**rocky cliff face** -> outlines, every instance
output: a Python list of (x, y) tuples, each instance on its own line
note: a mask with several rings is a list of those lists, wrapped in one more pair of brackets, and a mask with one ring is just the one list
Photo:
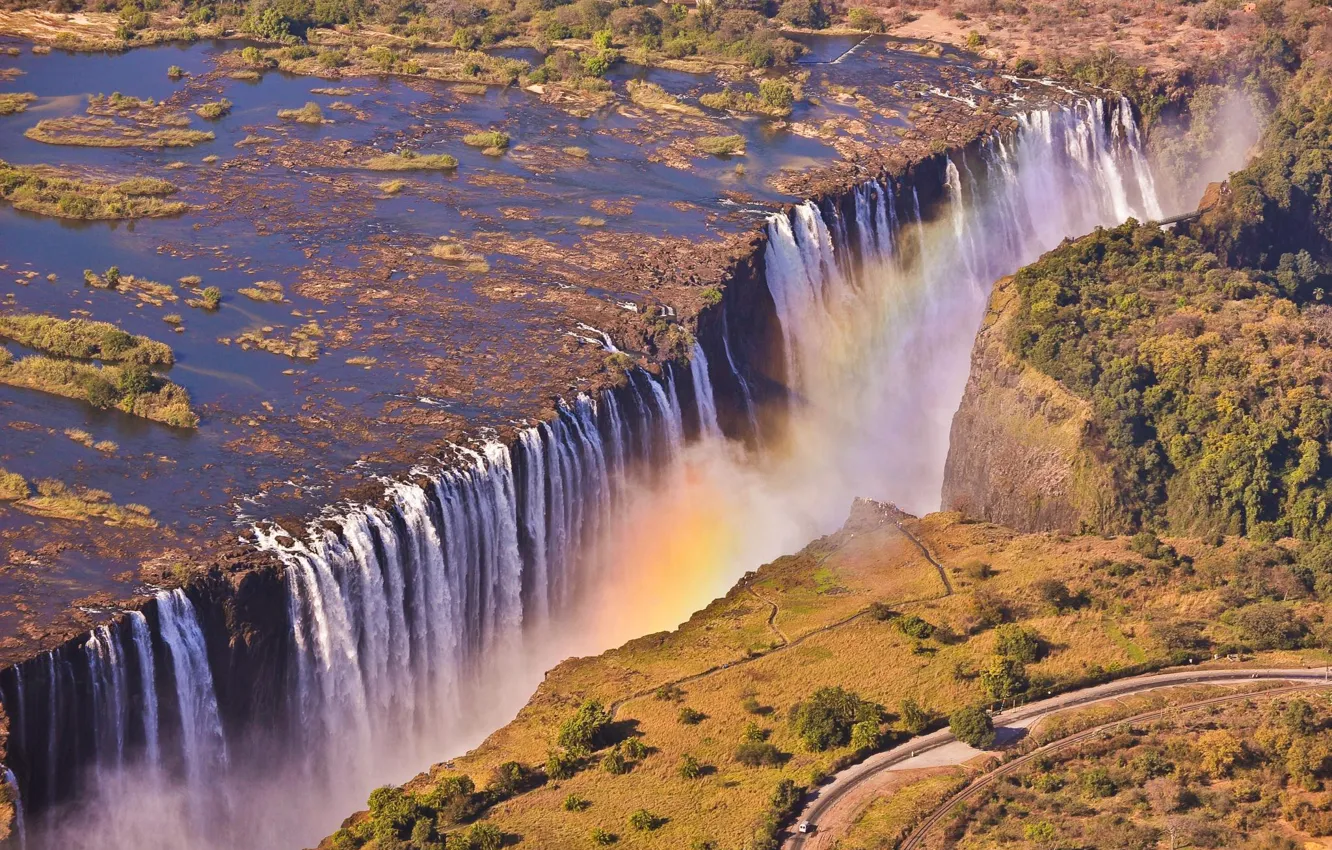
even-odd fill
[(1121, 529), (1126, 523), (1115, 498), (1111, 470), (1097, 458), (1092, 444), (1090, 404), (1066, 391), (1059, 383), (1018, 360), (1005, 343), (1018, 297), (1009, 277), (995, 285), (988, 312), (973, 348), (970, 373), (960, 407), (953, 419), (942, 494), (942, 507), (1025, 531), (1058, 531), (1076, 533), (1090, 526), (1104, 531)]

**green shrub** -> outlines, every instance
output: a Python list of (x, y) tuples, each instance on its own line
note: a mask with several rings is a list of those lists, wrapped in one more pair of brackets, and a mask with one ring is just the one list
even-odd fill
[(583, 703), (575, 714), (561, 725), (557, 739), (560, 746), (574, 755), (583, 755), (605, 745), (604, 737), (613, 719), (599, 701), (589, 700)]
[(935, 626), (915, 615), (904, 615), (893, 620), (895, 626), (904, 634), (910, 637), (922, 640), (931, 638), (935, 631)]
[(995, 628), (995, 653), (1022, 663), (1034, 663), (1042, 656), (1044, 648), (1042, 640), (1036, 632), (1015, 624), (1005, 624)]
[(548, 777), (553, 780), (563, 780), (572, 778), (577, 771), (580, 761), (579, 757), (569, 752), (550, 750), (545, 766), (545, 771)]
[(685, 706), (680, 709), (677, 719), (680, 724), (687, 725), (696, 725), (702, 722), (706, 718), (705, 714), (690, 707)]
[(734, 757), (737, 762), (747, 767), (778, 766), (782, 764), (785, 759), (784, 755), (774, 744), (764, 741), (744, 741), (736, 749)]
[(698, 760), (693, 756), (688, 754), (683, 754), (677, 769), (678, 774), (683, 778), (692, 780), (698, 778), (702, 775), (702, 766)]
[(985, 749), (993, 744), (995, 736), (993, 721), (983, 708), (970, 706), (956, 710), (949, 718), (950, 730), (956, 739), (978, 749)]
[(665, 820), (645, 809), (638, 809), (631, 814), (628, 819), (629, 826), (636, 831), (644, 832), (658, 829), (664, 822)]

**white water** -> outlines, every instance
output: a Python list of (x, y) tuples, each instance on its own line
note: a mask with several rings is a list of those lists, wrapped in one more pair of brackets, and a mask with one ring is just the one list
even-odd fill
[[(949, 160), (937, 220), (923, 222), (915, 189), (909, 204), (887, 183), (868, 182), (857, 189), (853, 223), (808, 202), (768, 221), (767, 278), (781, 326), (791, 403), (783, 433), (755, 456), (721, 437), (707, 356), (699, 347), (689, 369), (703, 436), (686, 447), (677, 377), (631, 376), (627, 411), (612, 396), (576, 398), (553, 420), (519, 432), (516, 453), (497, 443), (458, 449), (447, 471), (388, 486), (386, 507), (353, 506), (296, 540), (275, 529), (259, 530), (260, 546), (284, 560), (293, 633), (293, 720), (285, 751), (270, 764), (239, 765), (229, 758), (198, 618), (182, 592), (159, 595), (161, 653), (154, 651), (145, 623), (129, 620), (144, 700), (134, 759), (122, 756), (125, 679), (96, 635), (87, 652), (98, 690), (99, 741), (114, 740), (114, 770), (99, 749), (99, 787), (106, 798), (96, 836), (73, 829), (50, 846), (174, 848), (188, 835), (190, 847), (267, 849), (309, 845), (328, 832), (379, 783), (402, 781), (431, 762), (461, 750), (511, 716), (552, 662), (671, 625), (732, 584), (742, 572), (837, 526), (858, 494), (888, 499), (920, 513), (937, 507), (950, 420), (965, 382), (970, 347), (992, 284), (1067, 236), (1161, 210), (1129, 114), (1117, 106), (1107, 134), (1102, 102), (1025, 115), (1016, 139), (991, 139), (980, 157)], [(746, 414), (756, 434), (760, 417), (723, 325), (722, 354), (743, 395)], [(169, 667), (179, 723), (163, 730), (156, 698)], [(245, 818), (227, 818), (229, 797), (245, 789)], [(633, 477), (631, 460), (662, 472), (649, 485)], [(57, 688), (50, 688), (50, 716), (57, 715)], [(54, 734), (46, 744), (52, 765), (58, 749)]]

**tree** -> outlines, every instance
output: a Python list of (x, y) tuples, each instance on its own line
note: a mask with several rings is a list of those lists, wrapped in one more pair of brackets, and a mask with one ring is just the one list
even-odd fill
[(980, 674), (980, 680), (983, 688), (989, 697), (996, 700), (1009, 698), (1025, 691), (1029, 685), (1024, 665), (1016, 659), (1000, 656), (994, 656)]
[(1033, 663), (1040, 658), (1043, 648), (1042, 642), (1038, 634), (1017, 624), (1002, 624), (995, 629), (995, 651), (998, 655), (1024, 663)]
[(976, 706), (969, 706), (957, 710), (949, 717), (949, 727), (955, 738), (975, 748), (985, 749), (993, 744), (995, 737), (993, 721), (983, 708)]
[(872, 719), (869, 715), (878, 713), (869, 710), (870, 705), (861, 700), (859, 696), (838, 686), (821, 688), (807, 702), (798, 704), (792, 708), (790, 719), (792, 728), (811, 751), (824, 751), (831, 748), (846, 745), (850, 739), (852, 727), (857, 721)]
[(132, 399), (141, 394), (149, 392), (153, 388), (154, 376), (147, 366), (140, 364), (128, 364), (121, 368), (117, 381), (117, 387), (123, 398)]
[(899, 706), (899, 719), (903, 730), (912, 736), (921, 734), (929, 726), (930, 716), (913, 698), (905, 698)]
[(1202, 767), (1210, 775), (1217, 778), (1226, 777), (1243, 753), (1243, 745), (1231, 732), (1219, 729), (1206, 732), (1198, 738), (1197, 746), (1202, 754)]
[(598, 701), (588, 700), (581, 705), (575, 715), (565, 721), (559, 729), (558, 744), (575, 755), (584, 755), (604, 744), (603, 738), (612, 720), (611, 716)]
[(871, 720), (863, 720), (855, 723), (852, 728), (851, 741), (852, 748), (858, 751), (873, 751), (879, 748), (881, 736), (878, 722)]

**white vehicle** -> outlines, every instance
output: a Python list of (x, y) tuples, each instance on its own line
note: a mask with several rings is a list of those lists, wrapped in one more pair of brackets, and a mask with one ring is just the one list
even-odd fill
[(805, 820), (800, 822), (797, 828), (798, 832), (804, 834), (815, 832), (815, 825), (809, 821)]

